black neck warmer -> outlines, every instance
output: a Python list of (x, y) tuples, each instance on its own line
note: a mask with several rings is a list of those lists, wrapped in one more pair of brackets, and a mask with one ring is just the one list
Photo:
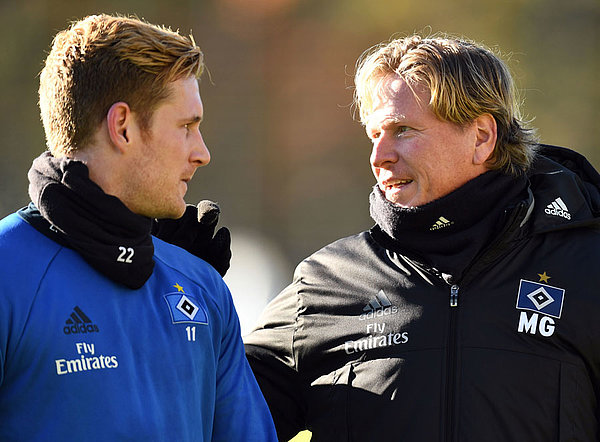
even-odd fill
[(66, 158), (55, 159), (48, 151), (35, 159), (28, 174), (29, 182), (29, 194), (36, 207), (31, 205), (20, 214), (38, 230), (52, 239), (78, 252), (92, 267), (112, 280), (134, 289), (138, 289), (145, 283), (152, 273), (154, 265), (153, 256), (154, 250), (150, 233), (152, 220), (131, 212), (118, 198), (105, 194), (99, 186), (89, 179), (89, 172), (84, 163)]
[(390, 203), (376, 185), (370, 196), (370, 215), (391, 241), (385, 241), (392, 245), (395, 251), (412, 256), (427, 266), (452, 276), (452, 280), (460, 280), (465, 270), (507, 221), (507, 215), (510, 209), (527, 197), (527, 178), (523, 176), (519, 177), (509, 176), (497, 171), (489, 171), (464, 184), (460, 188), (441, 198), (419, 207), (406, 208)]

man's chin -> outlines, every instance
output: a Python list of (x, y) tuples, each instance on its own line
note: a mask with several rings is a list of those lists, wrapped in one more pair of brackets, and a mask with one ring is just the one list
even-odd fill
[(387, 200), (396, 205), (402, 207), (407, 208), (414, 207), (413, 202), (414, 198), (409, 198), (405, 195), (402, 195), (397, 192), (386, 192), (384, 194)]
[(164, 208), (163, 210), (158, 210), (153, 213), (153, 216), (149, 216), (152, 218), (161, 219), (179, 219), (184, 215), (187, 205), (184, 203), (179, 205), (168, 208)]
[(186, 209), (186, 205), (184, 204), (183, 206), (173, 210), (173, 211), (168, 214), (169, 215), (164, 217), (166, 218), (173, 219), (177, 219), (181, 218), (184, 214)]

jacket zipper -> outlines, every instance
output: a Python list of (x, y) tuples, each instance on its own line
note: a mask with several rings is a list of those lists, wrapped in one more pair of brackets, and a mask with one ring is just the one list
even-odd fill
[(450, 297), (450, 307), (456, 307), (458, 306), (458, 302), (459, 286), (455, 284), (450, 287), (451, 292)]
[(456, 383), (457, 361), (457, 324), (459, 293), (459, 285), (453, 284), (450, 288), (450, 314), (449, 337), (447, 353), (446, 400), (446, 441), (452, 441), (455, 428), (455, 421), (456, 415), (455, 405)]
[[(457, 424), (456, 419), (457, 410), (456, 401), (456, 395), (458, 372), (457, 342), (459, 294), (460, 288), (457, 284), (453, 284), (450, 280), (443, 278), (446, 283), (450, 286), (450, 313), (449, 336), (447, 352), (446, 397), (446, 420), (445, 424), (446, 434), (446, 441), (451, 442), (456, 431)], [(491, 256), (499, 256), (498, 251), (504, 251), (505, 238), (514, 236), (514, 232), (522, 227), (525, 221), (528, 217), (529, 210), (533, 203), (533, 196), (530, 190), (530, 199), (526, 202), (521, 203), (518, 208), (514, 211), (511, 219), (506, 223), (505, 228), (498, 236), (496, 240), (481, 254), (472, 262), (477, 263), (486, 263), (479, 266), (472, 264), (466, 269), (461, 279), (461, 283), (463, 287), (468, 283), (467, 275), (472, 276), (478, 274), (480, 270), (489, 264), (489, 260), (490, 254), (495, 253), (496, 254)], [(488, 258), (487, 262), (484, 258)]]

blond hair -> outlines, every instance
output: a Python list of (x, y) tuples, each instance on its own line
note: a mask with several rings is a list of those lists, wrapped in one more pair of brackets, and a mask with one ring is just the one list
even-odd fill
[(40, 110), (48, 147), (54, 156), (62, 156), (84, 147), (89, 143), (113, 103), (121, 101), (126, 102), (139, 117), (144, 130), (148, 129), (152, 115), (158, 104), (169, 96), (169, 86), (171, 82), (190, 75), (199, 78), (204, 68), (203, 55), (191, 36), (187, 37), (164, 27), (153, 25), (135, 17), (112, 16), (103, 14), (89, 16), (75, 23), (55, 36), (52, 47), (40, 76), (39, 99)]
[(365, 52), (358, 61), (355, 79), (355, 104), (359, 110), (361, 121), (364, 125), (373, 109), (373, 100), (381, 80), (389, 75), (398, 75), (410, 85), (418, 84), (426, 87), (430, 93), (429, 106), (438, 118), (462, 126), (487, 113), (491, 114), (496, 121), (498, 134), (495, 148), (488, 162), (490, 168), (502, 170), (507, 173), (518, 174), (528, 169), (533, 160), (537, 146), (535, 131), (527, 126), (521, 117), (514, 82), (506, 64), (487, 48), (464, 40), (446, 37), (421, 38), (418, 34), (376, 46)]

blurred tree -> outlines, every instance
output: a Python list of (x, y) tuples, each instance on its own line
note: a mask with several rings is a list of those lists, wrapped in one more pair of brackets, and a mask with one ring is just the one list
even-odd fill
[(163, 2), (156, 0), (3, 0), (0, 4), (0, 101), (3, 158), (0, 168), (0, 216), (28, 202), (26, 173), (32, 160), (45, 146), (37, 108), (37, 77), (54, 33), (67, 26), (70, 21), (95, 12), (133, 14), (193, 34), (205, 53), (209, 74), (201, 80), (201, 91), (207, 112), (202, 130), (213, 157), (210, 167), (199, 170), (190, 188), (189, 201), (212, 197), (223, 205), (223, 223), (235, 228), (259, 232), (281, 246), (289, 269), (310, 252), (335, 239), (369, 227), (368, 195), (374, 182), (368, 166), (369, 145), (360, 125), (352, 119), (352, 77), (357, 57), (369, 47), (391, 37), (419, 31), (428, 34), (442, 31), (467, 37), (504, 51), (525, 95), (525, 113), (533, 118), (544, 142), (569, 146), (589, 156), (596, 165), (600, 165), (598, 110), (600, 88), (594, 77), (600, 62), (600, 3), (596, 0), (510, 0), (500, 3), (483, 3), (479, 1), (353, 0), (190, 0)]

